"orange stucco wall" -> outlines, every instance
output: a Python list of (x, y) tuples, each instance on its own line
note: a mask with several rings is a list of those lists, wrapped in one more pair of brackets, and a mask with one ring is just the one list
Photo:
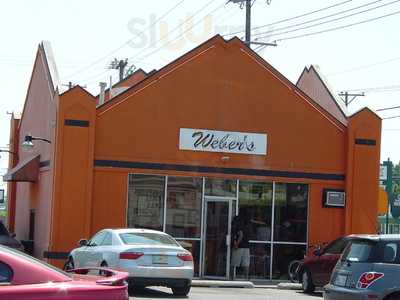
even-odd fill
[[(76, 87), (61, 95), (58, 102), (54, 150), (53, 185), (46, 180), (39, 184), (50, 184), (53, 197), (48, 250), (55, 252), (69, 252), (80, 238), (86, 238), (104, 227), (126, 227), (128, 173), (144, 173), (246, 179), (285, 182), (299, 182), (309, 184), (309, 218), (308, 241), (311, 245), (329, 241), (348, 232), (374, 232), (375, 227), (379, 161), (380, 133), (380, 120), (368, 110), (359, 113), (350, 118), (348, 127), (339, 122), (238, 40), (227, 42), (217, 36), (195, 49), (100, 107), (96, 109), (96, 99), (81, 88)], [(268, 137), (267, 155), (228, 154), (179, 150), (179, 128), (192, 128), (259, 133), (266, 133)], [(250, 176), (227, 174), (101, 167), (95, 165), (94, 160), (102, 160), (264, 170), (343, 175), (346, 180), (335, 180)], [(345, 189), (347, 193), (346, 209), (322, 207), (322, 193), (324, 188)], [(377, 146), (354, 145), (354, 138), (376, 139)], [(26, 202), (20, 199), (26, 195), (17, 191), (17, 210), (26, 211)], [(66, 120), (88, 121), (88, 126), (66, 126)], [(61, 267), (62, 262), (58, 260), (50, 260)], [(221, 160), (221, 156), (229, 156), (229, 161)], [(369, 206), (360, 213), (360, 207)]]

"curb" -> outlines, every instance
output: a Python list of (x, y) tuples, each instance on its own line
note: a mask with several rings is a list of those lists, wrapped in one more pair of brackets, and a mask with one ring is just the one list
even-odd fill
[(232, 288), (253, 288), (255, 287), (253, 283), (248, 281), (224, 281), (204, 280), (192, 280), (191, 286), (194, 287), (211, 287)]
[(278, 283), (276, 287), (281, 290), (302, 290), (302, 288), (301, 284), (295, 283)]

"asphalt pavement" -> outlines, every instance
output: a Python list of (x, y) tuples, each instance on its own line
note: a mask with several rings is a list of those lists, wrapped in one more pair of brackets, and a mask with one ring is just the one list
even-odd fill
[(158, 287), (156, 288), (147, 288), (139, 291), (135, 291), (130, 299), (155, 299), (159, 300), (166, 299), (170, 300), (173, 299), (182, 299), (205, 300), (287, 300), (297, 299), (300, 300), (322, 300), (322, 292), (317, 292), (311, 295), (305, 294), (297, 290), (283, 290), (275, 288), (238, 288), (192, 287), (190, 294), (186, 297), (177, 297), (173, 295), (170, 289)]

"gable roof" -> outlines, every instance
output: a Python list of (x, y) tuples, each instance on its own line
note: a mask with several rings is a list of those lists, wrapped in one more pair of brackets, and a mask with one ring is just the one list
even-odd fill
[(309, 68), (305, 67), (298, 80), (296, 86), (305, 92), (312, 100), (320, 105), (330, 114), (342, 123), (342, 124), (347, 125), (348, 122), (347, 117), (347, 109), (342, 101), (336, 93), (334, 93), (328, 82), (321, 72), (318, 66), (311, 65)]
[(260, 56), (239, 39), (240, 38), (235, 37), (229, 40), (226, 40), (218, 34), (173, 61), (157, 71), (151, 74), (147, 77), (133, 86), (112, 99), (97, 107), (97, 113), (99, 116), (116, 107), (121, 103), (128, 99), (132, 95), (152, 84), (155, 81), (175, 70), (178, 66), (187, 62), (193, 59), (200, 54), (205, 52), (216, 45), (222, 43), (226, 46), (237, 45), (250, 57), (270, 73), (290, 90), (318, 112), (324, 116), (324, 118), (341, 131), (344, 131), (343, 123), (333, 116), (323, 107), (318, 103), (313, 100), (305, 93), (288, 79), (268, 63)]

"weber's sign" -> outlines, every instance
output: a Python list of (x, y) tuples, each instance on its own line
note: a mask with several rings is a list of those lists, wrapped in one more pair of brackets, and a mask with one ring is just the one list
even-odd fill
[(267, 151), (267, 135), (259, 133), (251, 133), (235, 132), (221, 131), (202, 129), (196, 129), (180, 128), (179, 145), (179, 149), (182, 150), (231, 153), (259, 155), (266, 155)]

